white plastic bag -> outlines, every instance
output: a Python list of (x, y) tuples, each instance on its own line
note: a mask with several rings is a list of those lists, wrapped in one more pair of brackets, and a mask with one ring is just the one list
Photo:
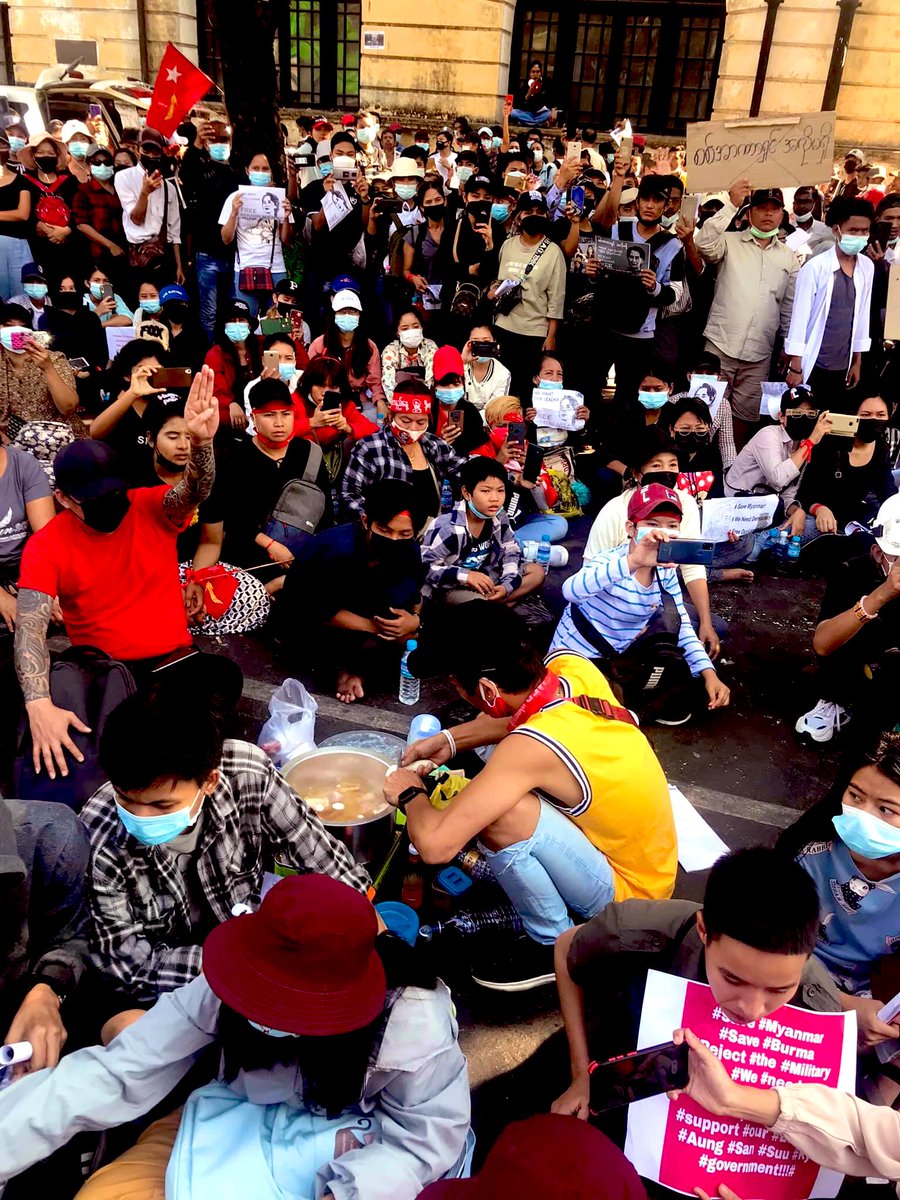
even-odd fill
[(269, 701), (270, 717), (265, 723), (259, 735), (258, 744), (272, 759), (276, 767), (280, 768), (299, 754), (317, 748), (314, 740), (317, 703), (301, 682), (294, 678), (287, 678), (272, 694)]

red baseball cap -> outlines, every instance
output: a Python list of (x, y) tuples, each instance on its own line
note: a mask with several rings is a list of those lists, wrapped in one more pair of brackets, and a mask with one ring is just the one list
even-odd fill
[(439, 383), (449, 375), (457, 375), (463, 378), (464, 372), (464, 366), (460, 351), (450, 344), (441, 347), (436, 351), (433, 362), (433, 376), (435, 383)]
[(425, 1188), (418, 1200), (497, 1200), (501, 1197), (514, 1197), (518, 1200), (598, 1200), (647, 1200), (647, 1194), (636, 1171), (623, 1154), (604, 1134), (586, 1122), (570, 1116), (542, 1114), (509, 1125), (495, 1143), (477, 1177), (465, 1180), (439, 1181)]
[(627, 510), (627, 519), (633, 523), (637, 522), (649, 516), (653, 513), (663, 508), (671, 509), (681, 515), (683, 511), (681, 502), (676, 492), (660, 484), (654, 483), (635, 490), (629, 500)]
[(216, 996), (242, 1016), (262, 1026), (296, 1035), (327, 1036), (358, 1030), (372, 1022), (383, 1010), (386, 994), (386, 979), (381, 959), (374, 946), (378, 930), (376, 912), (367, 898), (345, 883), (324, 875), (310, 874), (286, 878), (270, 889), (257, 912), (232, 918), (213, 929), (203, 944), (203, 973)]

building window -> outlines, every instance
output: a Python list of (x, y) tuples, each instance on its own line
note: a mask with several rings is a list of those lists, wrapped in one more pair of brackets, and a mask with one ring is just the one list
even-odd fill
[(198, 64), (207, 75), (214, 80), (215, 88), (210, 90), (210, 95), (221, 94), (223, 79), (221, 59), (215, 25), (212, 0), (198, 0), (197, 9)]
[(360, 43), (361, 31), (361, 0), (289, 0), (287, 14), (280, 36), (281, 88), (282, 101), (313, 107), (354, 109), (359, 107)]

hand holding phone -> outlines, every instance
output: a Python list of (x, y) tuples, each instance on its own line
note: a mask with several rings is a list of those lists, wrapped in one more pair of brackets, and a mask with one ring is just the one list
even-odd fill
[(530, 442), (526, 448), (525, 459), (521, 476), (523, 482), (532, 484), (536, 484), (539, 478), (543, 462), (543, 453), (540, 447)]
[(688, 1064), (689, 1048), (685, 1042), (680, 1045), (670, 1042), (601, 1062), (594, 1062), (589, 1067), (590, 1108), (593, 1115), (658, 1095), (685, 1088), (688, 1082)]
[(657, 559), (658, 564), (699, 565), (711, 566), (715, 547), (714, 542), (695, 539), (674, 537), (659, 545)]
[(335, 411), (341, 409), (341, 394), (339, 389), (333, 388), (325, 389), (321, 407), (323, 411)]
[(514, 445), (521, 445), (525, 444), (526, 438), (526, 427), (524, 421), (515, 420), (507, 422), (507, 442)]

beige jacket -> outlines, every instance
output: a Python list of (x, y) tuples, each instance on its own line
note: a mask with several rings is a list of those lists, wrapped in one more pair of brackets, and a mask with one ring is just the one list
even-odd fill
[(803, 1084), (777, 1089), (781, 1105), (781, 1114), (773, 1129), (818, 1165), (854, 1176), (879, 1177), (894, 1181), (900, 1180), (900, 1113), (888, 1107), (871, 1105), (851, 1094), (841, 1093), (823, 1085)]

